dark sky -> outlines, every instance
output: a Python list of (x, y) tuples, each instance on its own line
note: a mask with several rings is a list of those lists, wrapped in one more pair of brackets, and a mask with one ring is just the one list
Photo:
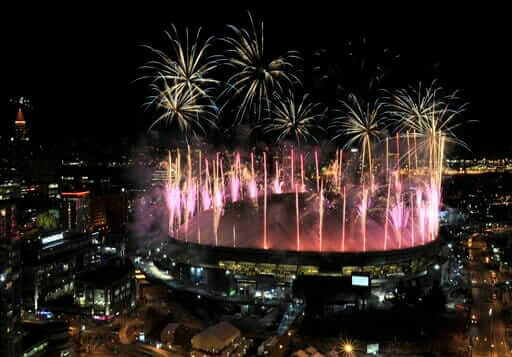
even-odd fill
[(135, 5), (84, 7), (33, 7), (23, 4), (3, 12), (0, 27), (3, 64), (1, 70), (2, 91), (0, 105), (2, 129), (14, 119), (16, 109), (8, 104), (9, 98), (16, 95), (31, 96), (36, 109), (26, 116), (41, 136), (70, 137), (91, 134), (115, 139), (124, 135), (134, 136), (145, 131), (153, 115), (143, 112), (140, 107), (145, 98), (142, 85), (130, 83), (137, 77), (137, 67), (143, 64), (146, 52), (139, 45), (148, 44), (163, 47), (163, 32), (172, 22), (180, 26), (203, 26), (208, 34), (225, 34), (225, 24), (247, 25), (246, 9), (251, 9), (256, 18), (265, 20), (265, 35), (270, 47), (281, 52), (290, 49), (306, 51), (320, 47), (336, 48), (336, 44), (363, 34), (378, 44), (391, 45), (421, 67), (423, 63), (439, 62), (439, 76), (446, 87), (461, 89), (463, 98), (470, 103), (468, 118), (478, 119), (481, 123), (468, 125), (461, 134), (470, 144), (476, 153), (502, 152), (511, 148), (509, 137), (509, 94), (510, 42), (508, 12), (502, 8), (469, 7), (449, 8), (428, 2), (417, 8), (408, 7), (378, 8), (363, 4), (357, 8), (337, 7), (316, 1), (292, 7), (271, 5), (224, 7), (220, 5), (203, 7), (199, 2), (188, 1), (183, 4), (172, 2), (139, 2)]

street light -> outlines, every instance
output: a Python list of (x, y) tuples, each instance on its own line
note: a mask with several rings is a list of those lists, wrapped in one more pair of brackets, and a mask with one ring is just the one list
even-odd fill
[(344, 344), (343, 349), (345, 353), (350, 354), (353, 352), (353, 345), (349, 343), (345, 343), (347, 344)]

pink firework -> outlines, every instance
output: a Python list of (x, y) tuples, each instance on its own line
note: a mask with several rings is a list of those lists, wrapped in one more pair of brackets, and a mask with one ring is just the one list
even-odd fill
[(248, 183), (247, 188), (249, 195), (250, 199), (256, 199), (258, 194), (257, 186), (256, 182), (254, 178), (252, 178)]
[(209, 209), (211, 208), (212, 200), (212, 199), (209, 192), (207, 187), (205, 186), (204, 186), (201, 191), (201, 197), (202, 207), (204, 211)]
[(240, 188), (240, 181), (237, 176), (235, 171), (232, 171), (232, 175), (230, 183), (231, 194), (231, 198), (232, 202), (236, 202), (239, 200)]
[(363, 243), (363, 251), (366, 251), (366, 229), (367, 213), (369, 204), (368, 199), (368, 190), (363, 184), (362, 195), (361, 200), (358, 206), (358, 213), (360, 217), (361, 225), (361, 231)]
[(282, 189), (282, 185), (280, 181), (280, 175), (279, 164), (277, 160), (276, 159), (275, 166), (275, 175), (274, 179), (272, 183), (272, 189), (274, 194), (280, 194), (283, 192)]
[(416, 194), (416, 206), (417, 222), (418, 232), (423, 245), (425, 241), (426, 226), (425, 228), (426, 221), (425, 220), (426, 214), (426, 210), (422, 197), (422, 191), (421, 189), (417, 189)]
[(186, 200), (186, 207), (187, 213), (189, 216), (193, 216), (195, 212), (197, 199), (196, 194), (196, 185), (192, 183), (187, 189)]
[(434, 240), (438, 232), (439, 218), (440, 195), (438, 186), (432, 181), (426, 193), (427, 195), (427, 207), (426, 212), (427, 218), (427, 222), (430, 238), (430, 240)]
[(404, 230), (406, 229), (409, 217), (409, 210), (405, 207), (405, 203), (400, 199), (389, 211), (389, 219), (394, 232), (399, 249), (402, 248), (402, 238)]

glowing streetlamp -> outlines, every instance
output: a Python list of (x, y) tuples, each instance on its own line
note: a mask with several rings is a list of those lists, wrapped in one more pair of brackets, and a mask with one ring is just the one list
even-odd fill
[(352, 344), (348, 343), (345, 343), (343, 346), (343, 348), (344, 352), (348, 354), (352, 354), (354, 349)]

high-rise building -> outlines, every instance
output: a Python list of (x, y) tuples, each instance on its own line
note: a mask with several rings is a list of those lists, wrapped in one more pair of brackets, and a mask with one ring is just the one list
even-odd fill
[(75, 191), (71, 192), (62, 192), (61, 194), (63, 201), (62, 210), (63, 208), (64, 226), (66, 230), (79, 233), (84, 233), (89, 231), (91, 226), (91, 213), (89, 191)]
[(23, 304), (26, 310), (36, 310), (51, 301), (73, 293), (75, 286), (75, 276), (92, 265), (100, 262), (101, 258), (95, 242), (99, 233), (68, 234), (60, 230), (25, 237), (22, 241), (23, 267), (23, 281), (27, 283), (23, 287)]
[(111, 232), (117, 233), (122, 232), (127, 222), (128, 212), (128, 205), (126, 192), (122, 192), (105, 194), (97, 196), (91, 198), (91, 228), (95, 230), (103, 230), (105, 229)]
[(7, 357), (14, 357), (21, 356), (22, 352), (21, 309), (21, 274), (20, 241), (16, 221), (16, 205), (11, 201), (2, 201), (0, 204), (0, 355)]
[(17, 141), (28, 140), (26, 122), (24, 118), (24, 115), (21, 108), (19, 108), (15, 121), (15, 136)]
[(6, 180), (2, 182), (0, 182), (0, 201), (5, 200), (13, 200), (19, 198), (20, 194), (20, 184), (14, 180), (10, 179), (12, 180)]

